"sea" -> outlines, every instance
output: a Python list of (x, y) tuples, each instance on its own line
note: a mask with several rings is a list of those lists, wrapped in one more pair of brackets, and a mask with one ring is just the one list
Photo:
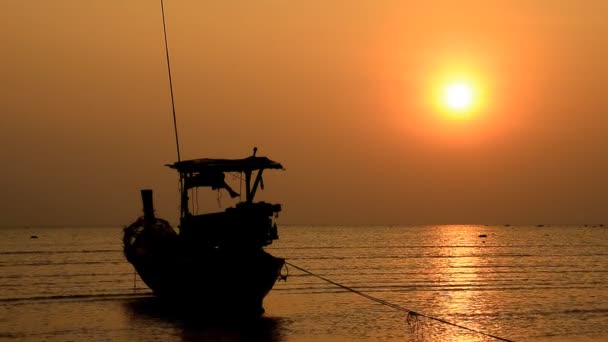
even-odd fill
[(278, 281), (265, 301), (265, 313), (262, 317), (248, 320), (212, 319), (192, 312), (182, 313), (159, 304), (122, 255), (122, 227), (0, 227), (0, 340), (5, 341), (425, 341), (608, 341), (608, 225), (573, 226), (542, 225), (536, 226), (482, 225), (374, 226), (280, 226), (280, 239), (267, 248), (268, 252), (289, 262), (282, 272), (286, 279)]

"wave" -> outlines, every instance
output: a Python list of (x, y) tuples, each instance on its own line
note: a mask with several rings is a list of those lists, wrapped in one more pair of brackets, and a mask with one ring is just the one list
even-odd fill
[(120, 260), (110, 261), (105, 260), (103, 261), (91, 261), (69, 262), (61, 262), (45, 261), (25, 263), (0, 263), (0, 267), (9, 267), (30, 266), (54, 266), (77, 265), (90, 265), (101, 264), (118, 265), (128, 263), (124, 260)]
[[(401, 271), (397, 270), (391, 271), (389, 270), (370, 272), (363, 270), (375, 270), (377, 269), (369, 267), (371, 268), (357, 268), (355, 272), (341, 272), (342, 269), (332, 269), (339, 272), (332, 272), (325, 275), (331, 276), (388, 276), (392, 275), (407, 276), (430, 275), (437, 275), (439, 267), (435, 267), (434, 269), (425, 271)], [(489, 274), (512, 275), (520, 274), (523, 275), (529, 275), (531, 272), (523, 270), (519, 267), (512, 267), (516, 270), (492, 270), (481, 271), (477, 270), (473, 271), (451, 271), (449, 276), (460, 275), (485, 275)], [(537, 270), (533, 273), (551, 274), (560, 273), (558, 274), (575, 273), (608, 273), (608, 270), (564, 270), (560, 271), (550, 270)], [(300, 274), (289, 274), (289, 277), (297, 276), (308, 277), (312, 277), (311, 275), (302, 273)], [(429, 267), (425, 267), (422, 269), (426, 269)], [(351, 268), (352, 270), (356, 268)]]
[(377, 255), (371, 256), (367, 255), (363, 256), (312, 256), (292, 257), (288, 259), (293, 260), (345, 260), (368, 259), (422, 259), (426, 258), (433, 259), (447, 259), (470, 258), (511, 258), (509, 257), (525, 258), (570, 257), (585, 257), (608, 256), (608, 253), (593, 253), (571, 254), (536, 254), (514, 253), (482, 253), (480, 254), (454, 255), (434, 255), (430, 254), (412, 255), (405, 254), (403, 255)]
[(37, 254), (70, 254), (93, 253), (113, 253), (118, 252), (122, 253), (122, 249), (96, 249), (92, 250), (49, 250), (45, 250), (23, 251), (0, 251), (0, 255), (6, 255)]
[(149, 292), (139, 293), (112, 293), (90, 294), (55, 295), (49, 296), (36, 296), (24, 297), (4, 298), (0, 298), (0, 305), (4, 303), (29, 302), (58, 301), (68, 301), (81, 299), (90, 300), (116, 300), (138, 298), (145, 298), (150, 297), (154, 294), (150, 290)]
[[(494, 291), (510, 291), (551, 290), (574, 289), (580, 290), (597, 289), (597, 286), (509, 286), (501, 287), (488, 285), (488, 287), (472, 286), (465, 286), (455, 285), (454, 287), (438, 286), (388, 286), (380, 285), (378, 286), (370, 286), (354, 287), (355, 290), (369, 294), (374, 293), (428, 292), (460, 292), (473, 291), (477, 292)], [(328, 285), (329, 286), (313, 286), (293, 288), (285, 288), (275, 287), (272, 292), (284, 292), (296, 294), (312, 294), (335, 293), (350, 293), (351, 291)]]
[(537, 248), (541, 247), (550, 248), (556, 248), (570, 247), (574, 248), (587, 247), (585, 248), (592, 247), (606, 248), (608, 245), (592, 244), (524, 244), (502, 245), (498, 245), (483, 243), (485, 244), (455, 245), (382, 245), (381, 247), (377, 246), (361, 245), (339, 246), (271, 246), (267, 248), (270, 250), (282, 250), (280, 249), (292, 250), (303, 249), (301, 250), (318, 249), (398, 249), (432, 249), (455, 248)]
[[(542, 310), (530, 310), (515, 312), (509, 312), (503, 313), (500, 315), (504, 318), (512, 317), (533, 316), (542, 316), (565, 315), (608, 314), (608, 308), (594, 308), (592, 309), (571, 309), (550, 311)], [(474, 317), (478, 318), (491, 317), (495, 315), (493, 313), (473, 312), (465, 313), (461, 313), (456, 312), (450, 315), (450, 317), (470, 318)]]
[(79, 277), (86, 277), (109, 276), (118, 276), (133, 275), (133, 272), (114, 272), (110, 273), (81, 273), (67, 274), (63, 273), (43, 274), (22, 274), (4, 275), (0, 276), (0, 279), (14, 279), (29, 278), (27, 279), (34, 278), (55, 278), (60, 277), (64, 278)]

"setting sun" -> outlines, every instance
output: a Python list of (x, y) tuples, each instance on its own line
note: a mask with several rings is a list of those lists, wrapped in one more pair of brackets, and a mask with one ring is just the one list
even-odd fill
[(484, 67), (482, 63), (477, 63), (471, 56), (469, 65), (463, 62), (447, 64), (443, 66), (436, 67), (436, 70), (430, 72), (428, 80), (428, 84), (425, 88), (430, 90), (427, 96), (427, 102), (432, 111), (434, 117), (440, 121), (446, 121), (450, 122), (459, 121), (465, 122), (478, 121), (481, 119), (481, 114), (487, 109), (488, 101), (488, 94), (490, 91), (490, 84), (488, 80), (490, 73)]
[(446, 106), (450, 109), (457, 112), (463, 112), (470, 108), (473, 103), (474, 95), (473, 88), (468, 84), (464, 82), (456, 82), (449, 84), (445, 87), (443, 100)]

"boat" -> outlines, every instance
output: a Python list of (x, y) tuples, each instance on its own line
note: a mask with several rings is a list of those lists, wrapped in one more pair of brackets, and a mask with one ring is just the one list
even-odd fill
[[(165, 21), (163, 0), (161, 0), (162, 17), (177, 154), (177, 162), (167, 165), (179, 173), (180, 209), (178, 232), (166, 220), (156, 217), (153, 202), (153, 191), (149, 189), (141, 190), (144, 214), (123, 230), (123, 253), (143, 281), (162, 302), (183, 308), (192, 309), (203, 315), (258, 316), (264, 312), (263, 301), (276, 282), (285, 263), (284, 259), (273, 256), (263, 249), (279, 237), (276, 221), (282, 205), (254, 200), (258, 189), (264, 189), (263, 174), (265, 170), (283, 170), (283, 165), (266, 157), (256, 156), (257, 148), (253, 148), (253, 155), (239, 159), (221, 159), (209, 158), (181, 160)], [(198, 208), (196, 200), (199, 188), (227, 192), (233, 198), (239, 197), (238, 203), (222, 211), (199, 214), (190, 207)], [(245, 182), (244, 197), (225, 182), (226, 175), (235, 173)], [(190, 194), (194, 194), (195, 200), (191, 200)]]
[[(155, 216), (152, 189), (141, 190), (143, 206), (143, 215), (124, 229), (123, 244), (125, 257), (133, 266), (143, 281), (159, 299), (172, 304), (194, 308), (204, 314), (259, 315), (264, 312), (263, 300), (276, 282), (285, 263), (284, 259), (273, 256), (263, 249), (278, 238), (276, 219), (281, 209), (281, 205), (254, 200), (257, 191), (264, 188), (263, 172), (270, 169), (283, 170), (283, 165), (266, 157), (256, 157), (254, 148), (254, 154), (244, 159), (197, 159), (180, 161), (167, 165), (178, 172), (181, 197), (179, 231), (175, 231), (167, 221)], [(201, 188), (228, 192), (233, 197), (241, 196), (225, 182), (226, 173), (244, 175), (245, 195), (237, 204), (222, 211), (196, 215), (189, 210), (193, 204), (189, 195)]]

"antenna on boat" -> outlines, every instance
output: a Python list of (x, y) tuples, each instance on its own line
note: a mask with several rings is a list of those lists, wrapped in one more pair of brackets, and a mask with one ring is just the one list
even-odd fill
[(175, 135), (177, 154), (177, 161), (179, 162), (181, 161), (178, 135), (176, 115), (174, 97), (172, 81), (172, 76), (171, 72), (169, 52), (167, 38), (166, 24), (165, 21), (164, 4), (163, 0), (160, 0), (163, 25), (164, 39), (165, 44), (166, 56), (168, 71), (170, 91), (172, 108)]

